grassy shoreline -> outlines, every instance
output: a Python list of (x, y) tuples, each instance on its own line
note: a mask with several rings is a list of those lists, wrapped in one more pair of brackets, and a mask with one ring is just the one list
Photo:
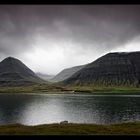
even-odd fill
[(32, 126), (29, 126), (18, 124), (0, 125), (0, 135), (140, 135), (140, 122), (126, 122), (128, 123), (123, 123), (106, 125), (88, 124), (76, 124), (72, 123), (64, 124), (48, 124)]
[(35, 86), (30, 86), (14, 87), (0, 87), (0, 93), (35, 93), (52, 94), (80, 94), (84, 93), (85, 95), (85, 93), (92, 94), (100, 94), (98, 93), (105, 94), (112, 94), (112, 93), (117, 95), (118, 94), (140, 94), (140, 88), (124, 87), (58, 87), (47, 85), (48, 86), (44, 85), (43, 86), (37, 85), (33, 85)]

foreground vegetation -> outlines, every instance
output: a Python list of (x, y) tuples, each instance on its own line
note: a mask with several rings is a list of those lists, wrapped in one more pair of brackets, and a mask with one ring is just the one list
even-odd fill
[(106, 125), (87, 124), (74, 124), (70, 123), (66, 124), (49, 124), (34, 126), (27, 126), (19, 124), (3, 125), (0, 126), (0, 135), (111, 135), (109, 134), (114, 135), (140, 135), (140, 122), (127, 122), (129, 123), (125, 123)]
[(78, 92), (83, 93), (81, 92), (88, 93), (140, 93), (140, 88), (138, 87), (112, 87), (114, 86), (110, 87), (106, 87), (92, 86), (66, 86), (65, 89), (72, 91)]

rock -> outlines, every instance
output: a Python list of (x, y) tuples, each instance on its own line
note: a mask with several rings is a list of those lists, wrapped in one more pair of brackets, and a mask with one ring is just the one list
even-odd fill
[(61, 121), (60, 124), (68, 124), (68, 121), (64, 120), (66, 121)]

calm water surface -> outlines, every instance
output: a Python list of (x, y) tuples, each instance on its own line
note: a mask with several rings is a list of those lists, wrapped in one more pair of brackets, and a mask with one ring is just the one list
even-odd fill
[(0, 124), (16, 123), (20, 123), (28, 125), (33, 125), (51, 123), (58, 123), (61, 121), (68, 120), (69, 122), (78, 123), (88, 123), (105, 124), (121, 122), (126, 121), (140, 120), (140, 95), (103, 95), (75, 94), (37, 94), (0, 94)]

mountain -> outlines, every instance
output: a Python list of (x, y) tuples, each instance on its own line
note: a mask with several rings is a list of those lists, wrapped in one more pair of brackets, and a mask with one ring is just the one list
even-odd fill
[(49, 79), (51, 79), (55, 76), (53, 75), (43, 74), (38, 72), (38, 73), (35, 74), (42, 79), (49, 81), (52, 81)]
[(7, 57), (7, 58), (0, 62), (0, 85), (5, 86), (13, 86), (24, 85), (28, 85), (36, 83), (45, 82), (41, 79), (31, 70), (24, 64), (19, 60), (15, 58), (11, 57)]
[(87, 65), (86, 66), (64, 81), (65, 84), (84, 85), (103, 86), (132, 86), (136, 87), (140, 86), (140, 52), (116, 52), (112, 53), (109, 53), (99, 58), (93, 62)]
[(63, 70), (51, 79), (52, 82), (57, 82), (62, 81), (68, 78), (81, 69), (86, 65), (79, 65), (81, 66), (77, 66), (69, 68)]

